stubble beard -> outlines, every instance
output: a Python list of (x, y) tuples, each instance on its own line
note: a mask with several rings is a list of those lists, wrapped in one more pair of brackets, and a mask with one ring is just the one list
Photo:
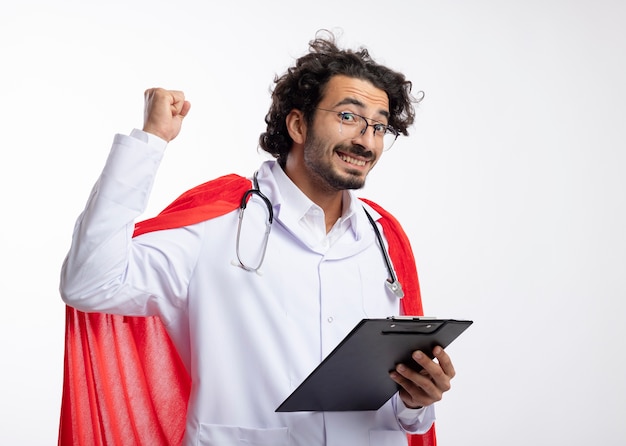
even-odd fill
[[(315, 134), (311, 134), (305, 143), (304, 152), (304, 162), (308, 169), (315, 174), (314, 179), (318, 186), (332, 192), (349, 189), (355, 190), (363, 188), (365, 184), (366, 176), (362, 175), (362, 171), (357, 169), (351, 170), (350, 169), (343, 173), (338, 172), (331, 160), (324, 157), (324, 152), (318, 139)], [(359, 146), (341, 145), (336, 145), (335, 151), (373, 158), (371, 152)]]

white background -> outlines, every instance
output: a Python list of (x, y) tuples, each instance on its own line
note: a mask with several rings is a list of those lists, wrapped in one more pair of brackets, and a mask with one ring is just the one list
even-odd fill
[(56, 445), (62, 379), (64, 307), (58, 295), (58, 276), (75, 221), (105, 160), (114, 133), (142, 126), (143, 89), (154, 86), (184, 90), (193, 107), (180, 136), (168, 149), (146, 217), (152, 216), (185, 189), (227, 172), (249, 175), (263, 157), (256, 150), (273, 78), (307, 50), (307, 44), (318, 28), (340, 28), (342, 46), (366, 45), (377, 60), (405, 73), (417, 89), (427, 92), (410, 137), (401, 139), (375, 169), (362, 195), (381, 203), (403, 222), (416, 255), (427, 314), (475, 320), (474, 325), (449, 348), (458, 372), (452, 389), (438, 406), (439, 445), (626, 445), (625, 324), (626, 268), (626, 4), (618, 0), (440, 1), (228, 1), (39, 1), (5, 3), (0, 14), (0, 118), (2, 157), (0, 164), (0, 247), (2, 254), (0, 332), (0, 445)]

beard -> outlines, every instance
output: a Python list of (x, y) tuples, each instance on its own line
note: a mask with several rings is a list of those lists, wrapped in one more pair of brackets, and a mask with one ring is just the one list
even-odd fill
[[(334, 192), (334, 191), (350, 189), (359, 189), (363, 188), (365, 184), (366, 176), (361, 169), (349, 169), (340, 173), (323, 149), (323, 145), (315, 133), (310, 132), (304, 146), (304, 162), (309, 171), (313, 174), (312, 177), (318, 187)], [(374, 153), (359, 145), (345, 144), (340, 144), (334, 147), (334, 152), (341, 152), (367, 158), (372, 162), (375, 158)]]

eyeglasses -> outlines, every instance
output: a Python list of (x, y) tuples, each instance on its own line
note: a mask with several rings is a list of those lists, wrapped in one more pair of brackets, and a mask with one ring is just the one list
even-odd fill
[[(399, 135), (398, 131), (392, 127), (377, 121), (373, 120), (352, 112), (329, 110), (330, 109), (317, 108), (317, 110), (334, 113), (339, 117), (339, 132), (345, 134), (349, 137), (354, 137), (358, 135), (364, 135), (369, 127), (372, 127), (374, 137), (383, 140), (383, 150), (386, 151), (390, 149), (395, 142)], [(368, 121), (372, 121), (371, 125)]]

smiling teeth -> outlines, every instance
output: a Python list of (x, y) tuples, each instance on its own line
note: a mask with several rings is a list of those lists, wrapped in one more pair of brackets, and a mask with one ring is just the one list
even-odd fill
[(340, 155), (340, 158), (344, 161), (361, 167), (366, 165), (366, 161), (358, 160), (354, 158), (344, 155)]

